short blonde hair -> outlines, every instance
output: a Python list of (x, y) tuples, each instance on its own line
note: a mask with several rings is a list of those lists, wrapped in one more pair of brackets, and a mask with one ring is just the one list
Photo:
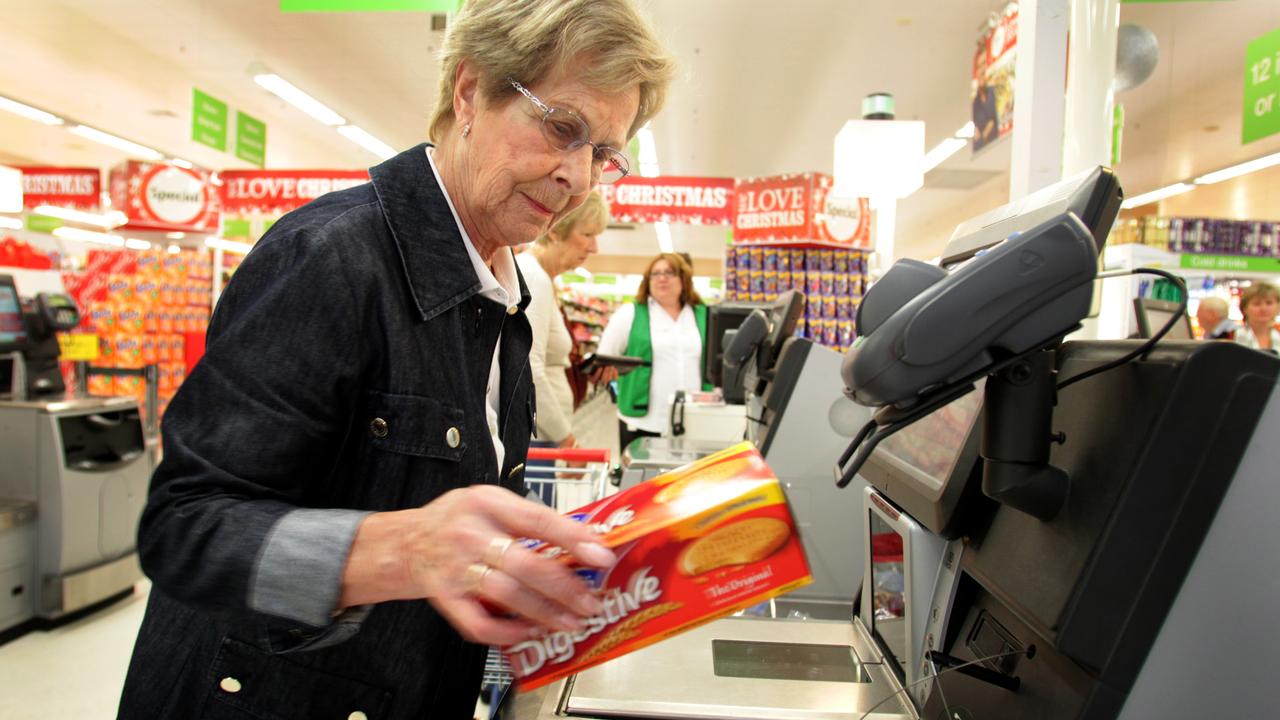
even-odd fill
[(465, 59), (476, 66), (480, 75), (480, 91), (491, 100), (511, 99), (516, 93), (507, 78), (531, 85), (582, 58), (590, 59), (579, 79), (587, 86), (614, 94), (638, 86), (640, 93), (639, 110), (627, 134), (628, 139), (663, 107), (667, 88), (674, 74), (675, 62), (658, 42), (651, 26), (629, 0), (468, 0), (451, 23), (441, 50), (441, 72), (439, 97), (429, 124), (429, 138), (437, 143), (454, 123), (453, 99), (458, 65)]
[(540, 245), (548, 245), (558, 240), (563, 240), (570, 236), (576, 227), (583, 224), (595, 224), (603, 227), (607, 225), (610, 217), (609, 207), (600, 192), (593, 190), (579, 206), (561, 218), (551, 227), (547, 233), (537, 238), (536, 243)]

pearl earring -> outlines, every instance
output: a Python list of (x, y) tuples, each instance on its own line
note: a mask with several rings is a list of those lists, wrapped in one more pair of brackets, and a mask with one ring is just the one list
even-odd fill
[(464, 126), (461, 133), (464, 138), (468, 137), (471, 129), (471, 124), (467, 122)]

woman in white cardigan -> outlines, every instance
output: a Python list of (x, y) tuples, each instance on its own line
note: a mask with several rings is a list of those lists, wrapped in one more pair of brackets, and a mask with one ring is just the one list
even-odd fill
[(517, 262), (532, 297), (526, 312), (532, 327), (530, 362), (536, 394), (536, 439), (564, 448), (576, 447), (570, 421), (574, 408), (574, 397), (567, 372), (573, 372), (570, 360), (573, 342), (561, 311), (553, 280), (558, 275), (581, 265), (588, 256), (597, 252), (596, 238), (606, 227), (609, 216), (607, 205), (599, 193), (593, 191), (582, 205), (559, 221), (528, 250), (517, 256)]

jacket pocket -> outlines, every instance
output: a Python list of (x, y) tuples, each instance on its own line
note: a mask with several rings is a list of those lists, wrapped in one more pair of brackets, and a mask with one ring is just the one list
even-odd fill
[(277, 655), (266, 654), (242, 642), (225, 638), (213, 663), (210, 679), (213, 684), (210, 701), (205, 706), (202, 718), (213, 720), (236, 718), (257, 718), (261, 720), (299, 720), (324, 717), (346, 717), (358, 711), (370, 718), (385, 717), (393, 699), (390, 691), (349, 678), (295, 664)]
[(365, 424), (372, 446), (388, 452), (447, 460), (455, 462), (461, 461), (466, 449), (464, 415), (460, 408), (430, 397), (371, 392)]

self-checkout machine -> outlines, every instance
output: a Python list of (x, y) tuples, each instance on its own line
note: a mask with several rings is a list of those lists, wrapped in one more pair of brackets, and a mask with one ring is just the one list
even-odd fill
[[(6, 351), (2, 382), (8, 391), (0, 401), (0, 497), (9, 519), (0, 524), (0, 631), (13, 628), (34, 617), (52, 620), (127, 593), (141, 577), (135, 550), (137, 525), (144, 503), (151, 468), (137, 402), (130, 398), (68, 397), (58, 366), (59, 348), (54, 331), (72, 328), (80, 321), (74, 304), (59, 287), (32, 288), (32, 298), (25, 310), (17, 284), (11, 275), (0, 275), (0, 350)], [(27, 284), (38, 284), (38, 278), (23, 277)]]
[(1273, 608), (1280, 532), (1272, 516), (1280, 501), (1274, 468), (1280, 454), (1272, 429), (1280, 418), (1280, 359), (1233, 345), (1153, 340), (1060, 342), (1088, 312), (1097, 251), (1107, 224), (1080, 223), (1076, 207), (1003, 241), (978, 230), (952, 244), (942, 268), (901, 262), (864, 298), (864, 339), (848, 354), (842, 374), (854, 399), (881, 409), (838, 462), (842, 480), (862, 473), (874, 487), (867, 494), (868, 574), (882, 581), (867, 589), (854, 625), (871, 635), (877, 654), (920, 717), (1035, 718), (1260, 717), (1270, 714), (1269, 667), (1277, 634)]

